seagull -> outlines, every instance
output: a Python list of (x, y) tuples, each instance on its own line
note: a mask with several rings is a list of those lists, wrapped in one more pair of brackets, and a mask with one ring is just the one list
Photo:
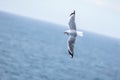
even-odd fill
[(73, 58), (74, 50), (74, 44), (76, 40), (77, 35), (78, 36), (82, 36), (81, 37), (83, 36), (83, 32), (77, 31), (76, 30), (75, 16), (75, 9), (70, 15), (69, 24), (68, 22), (69, 26), (69, 30), (67, 30), (63, 33), (66, 34), (69, 36), (69, 37), (67, 41), (67, 45), (69, 54), (71, 57), (72, 58)]

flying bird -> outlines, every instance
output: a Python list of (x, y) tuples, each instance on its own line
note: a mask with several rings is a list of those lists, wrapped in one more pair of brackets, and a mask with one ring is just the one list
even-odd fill
[(74, 52), (74, 44), (77, 36), (81, 36), (82, 37), (83, 36), (83, 32), (77, 31), (76, 30), (75, 16), (75, 9), (70, 15), (69, 24), (68, 22), (69, 26), (69, 30), (67, 30), (63, 33), (66, 34), (69, 36), (69, 37), (67, 41), (67, 45), (69, 54), (70, 54), (71, 58), (73, 58)]

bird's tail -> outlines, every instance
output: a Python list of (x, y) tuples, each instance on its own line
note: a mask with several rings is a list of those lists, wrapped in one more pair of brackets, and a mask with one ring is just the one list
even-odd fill
[(83, 32), (79, 31), (77, 31), (77, 36), (83, 37)]

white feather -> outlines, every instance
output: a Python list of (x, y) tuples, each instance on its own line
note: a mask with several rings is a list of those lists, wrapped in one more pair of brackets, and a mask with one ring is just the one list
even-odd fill
[(77, 36), (83, 37), (83, 32), (79, 31), (77, 31)]

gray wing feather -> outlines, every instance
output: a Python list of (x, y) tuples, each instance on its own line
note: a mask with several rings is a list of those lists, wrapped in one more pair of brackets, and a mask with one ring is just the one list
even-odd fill
[(68, 40), (68, 49), (72, 55), (74, 52), (74, 45), (76, 38), (77, 37), (71, 36), (70, 36)]
[(76, 30), (76, 26), (75, 19), (75, 15), (73, 15), (70, 17), (69, 24), (69, 28), (72, 30)]

